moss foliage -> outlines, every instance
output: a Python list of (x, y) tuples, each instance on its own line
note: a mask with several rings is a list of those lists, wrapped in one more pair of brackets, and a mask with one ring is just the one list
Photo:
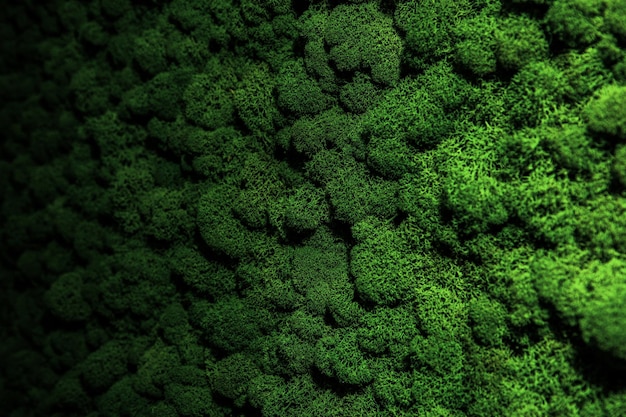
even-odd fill
[(556, 416), (593, 417), (626, 415), (626, 78), (626, 7), (623, 0), (306, 0), (145, 0), (15, 1), (0, 12), (0, 119), (5, 130), (0, 148), (0, 364), (0, 401), (3, 416), (103, 417), (353, 416)]

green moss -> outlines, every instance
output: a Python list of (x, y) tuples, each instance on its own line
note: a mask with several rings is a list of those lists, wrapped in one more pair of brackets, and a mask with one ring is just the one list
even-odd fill
[(626, 18), (626, 5), (618, 0), (612, 0), (607, 2), (607, 6), (604, 17), (605, 23), (608, 27), (611, 32), (622, 41), (626, 40), (626, 27), (624, 26), (624, 22)]
[(385, 305), (393, 305), (411, 296), (411, 290), (416, 284), (417, 278), (414, 270), (421, 264), (421, 254), (411, 252), (406, 244), (389, 225), (371, 218), (367, 218), (353, 226), (353, 234), (358, 243), (351, 251), (351, 261), (350, 266), (351, 272), (355, 277), (355, 287), (360, 297), (367, 301)]
[(133, 46), (134, 58), (140, 68), (150, 74), (154, 75), (166, 69), (167, 65), (164, 33), (156, 29), (147, 29), (139, 36), (135, 38)]
[(92, 312), (92, 308), (86, 299), (83, 293), (85, 289), (82, 274), (78, 271), (65, 273), (57, 278), (53, 283), (45, 295), (46, 303), (53, 315), (67, 322), (81, 322), (87, 320), (90, 316)]
[(277, 110), (273, 95), (274, 83), (273, 76), (266, 65), (254, 65), (244, 74), (243, 78), (234, 91), (234, 100), (238, 115), (243, 121), (248, 129), (253, 133), (272, 132), (273, 128), (274, 120), (277, 116)]
[(184, 283), (188, 285), (194, 290), (203, 295), (215, 299), (232, 292), (235, 288), (235, 281), (234, 272), (228, 269), (222, 265), (208, 259), (198, 250), (181, 244), (172, 248), (169, 257), (173, 272), (182, 279)]
[(2, 279), (2, 374), (0, 402), (6, 415), (217, 417), (247, 415), (272, 417), (437, 416), (624, 416), (624, 388), (615, 383), (626, 360), (624, 332), (626, 230), (624, 124), (624, 7), (619, 0), (364, 0), (330, 1), (255, 0), (91, 1), (62, 0), (58, 2), (18, 2), (3, 9), (0, 26), (2, 60), (0, 121), (5, 128), (0, 151), (0, 275)]
[(507, 312), (503, 305), (497, 301), (491, 300), (486, 297), (482, 296), (471, 301), (469, 307), (469, 318), (472, 324), (472, 332), (477, 341), (487, 346), (501, 346), (505, 337), (509, 333), (506, 322)]
[(308, 184), (297, 188), (284, 200), (284, 219), (283, 223), (286, 228), (298, 232), (317, 229), (321, 225), (330, 221), (330, 208), (323, 190)]
[(404, 39), (405, 47), (402, 60), (415, 70), (423, 70), (433, 63), (446, 57), (450, 56), (455, 43), (455, 28), (464, 21), (458, 18), (469, 13), (470, 7), (466, 1), (428, 1), (416, 3), (406, 2), (400, 2), (396, 8), (394, 15), (394, 19), (399, 28), (404, 32)]
[(377, 101), (380, 96), (380, 90), (372, 82), (371, 77), (361, 72), (356, 72), (351, 82), (344, 85), (340, 91), (340, 96), (341, 104), (346, 107), (347, 110), (353, 113), (363, 113), (373, 106)]
[(122, 342), (113, 340), (108, 342), (92, 353), (79, 365), (82, 379), (87, 388), (99, 391), (107, 389), (122, 377), (127, 371), (127, 366), (126, 347)]
[(549, 9), (545, 17), (546, 23), (551, 34), (563, 42), (566, 46), (574, 48), (587, 46), (598, 38), (600, 33), (600, 26), (602, 22), (600, 15), (603, 2), (598, 0), (555, 0)]
[(585, 110), (589, 130), (594, 133), (600, 135), (607, 135), (609, 139), (626, 140), (626, 118), (624, 113), (626, 112), (626, 87), (613, 84), (601, 89), (594, 98), (590, 101)]
[(392, 89), (379, 101), (377, 105), (367, 112), (364, 121), (366, 133), (372, 136), (384, 138), (394, 136), (413, 145), (420, 150), (431, 148), (444, 139), (447, 134), (451, 132), (453, 126), (452, 122), (439, 101), (421, 87), (420, 80), (416, 79), (404, 78), (396, 87)]
[(534, 127), (546, 120), (571, 90), (568, 85), (568, 80), (565, 76), (564, 72), (547, 61), (533, 62), (522, 68), (513, 78), (508, 88), (510, 92), (505, 98), (509, 116), (512, 124), (517, 127), (528, 126)]
[(402, 43), (400, 38), (393, 28), (391, 19), (380, 12), (374, 2), (355, 5), (340, 5), (332, 10), (328, 18), (324, 38), (330, 47), (329, 55), (331, 60), (336, 66), (339, 71), (346, 71), (353, 72), (363, 67), (370, 68), (372, 79), (376, 82), (388, 85), (393, 85), (398, 81), (400, 73), (400, 60), (402, 49)]
[(260, 375), (260, 372), (249, 357), (241, 353), (236, 353), (221, 360), (214, 364), (209, 364), (207, 368), (207, 374), (212, 390), (223, 397), (233, 400), (235, 404), (242, 405), (246, 402), (246, 392), (249, 381)]
[(323, 375), (337, 379), (339, 383), (353, 385), (363, 385), (369, 383), (374, 378), (368, 362), (364, 357), (357, 344), (357, 337), (356, 333), (348, 331), (339, 331), (336, 335), (323, 337), (316, 345), (315, 365)]
[(624, 187), (626, 187), (626, 146), (622, 145), (617, 147), (615, 153), (614, 160), (612, 168), (613, 174), (620, 184)]
[(495, 34), (496, 46), (496, 56), (500, 65), (507, 70), (517, 70), (534, 61), (542, 61), (546, 59), (548, 55), (548, 43), (537, 21), (523, 16), (516, 16), (500, 20)]
[(280, 69), (276, 80), (278, 97), (278, 105), (284, 110), (291, 113), (296, 117), (300, 117), (307, 114), (317, 114), (330, 106), (332, 100), (329, 96), (325, 95), (317, 82), (307, 75), (302, 61), (291, 61), (284, 64)]
[(209, 129), (214, 129), (231, 124), (234, 120), (235, 106), (233, 95), (231, 91), (235, 84), (226, 79), (222, 79), (220, 84), (216, 83), (215, 77), (207, 74), (197, 74), (192, 78), (183, 95), (183, 99), (185, 106), (185, 115), (189, 121), (199, 126)]
[(206, 310), (202, 319), (202, 323), (205, 336), (211, 345), (218, 349), (228, 353), (232, 353), (239, 352), (246, 348), (249, 344), (262, 335), (262, 328), (270, 325), (269, 318), (266, 312), (254, 310), (248, 305), (238, 298), (233, 296), (229, 296), (221, 299)]
[[(624, 326), (626, 322), (626, 316), (621, 307), (626, 300), (626, 286), (617, 284), (598, 288), (590, 303), (584, 307), (583, 314), (580, 324), (583, 338), (586, 342), (596, 346), (603, 351), (607, 352), (622, 360), (626, 359), (625, 338), (623, 331)], [(617, 271), (612, 270), (608, 273), (612, 276), (624, 274), (623, 267)], [(610, 265), (605, 268), (611, 268)]]
[(478, 77), (484, 77), (496, 71), (496, 57), (495, 53), (497, 45), (495, 34), (497, 26), (496, 20), (493, 16), (486, 14), (480, 14), (480, 15), (461, 20), (454, 30), (455, 34), (458, 38), (458, 42), (454, 46), (454, 56), (455, 60), (459, 65)]
[(221, 416), (222, 412), (212, 399), (211, 391), (208, 387), (196, 386), (190, 386), (179, 384), (170, 384), (166, 387), (165, 394), (165, 398), (175, 409), (179, 416), (191, 417), (206, 416)]

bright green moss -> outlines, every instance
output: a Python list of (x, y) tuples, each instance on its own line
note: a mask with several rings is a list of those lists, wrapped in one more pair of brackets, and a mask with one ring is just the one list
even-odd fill
[(602, 88), (588, 105), (585, 110), (589, 130), (599, 135), (607, 135), (608, 139), (612, 138), (620, 140), (626, 140), (626, 87), (613, 84)]

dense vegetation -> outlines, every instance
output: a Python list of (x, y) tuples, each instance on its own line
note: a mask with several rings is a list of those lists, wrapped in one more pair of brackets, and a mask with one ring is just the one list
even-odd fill
[(620, 0), (172, 0), (60, 0), (43, 2), (24, 0), (3, 8), (0, 48), (3, 140), (0, 150), (1, 225), (0, 402), (6, 416), (118, 417), (327, 416), (560, 416), (626, 416), (626, 2)]

